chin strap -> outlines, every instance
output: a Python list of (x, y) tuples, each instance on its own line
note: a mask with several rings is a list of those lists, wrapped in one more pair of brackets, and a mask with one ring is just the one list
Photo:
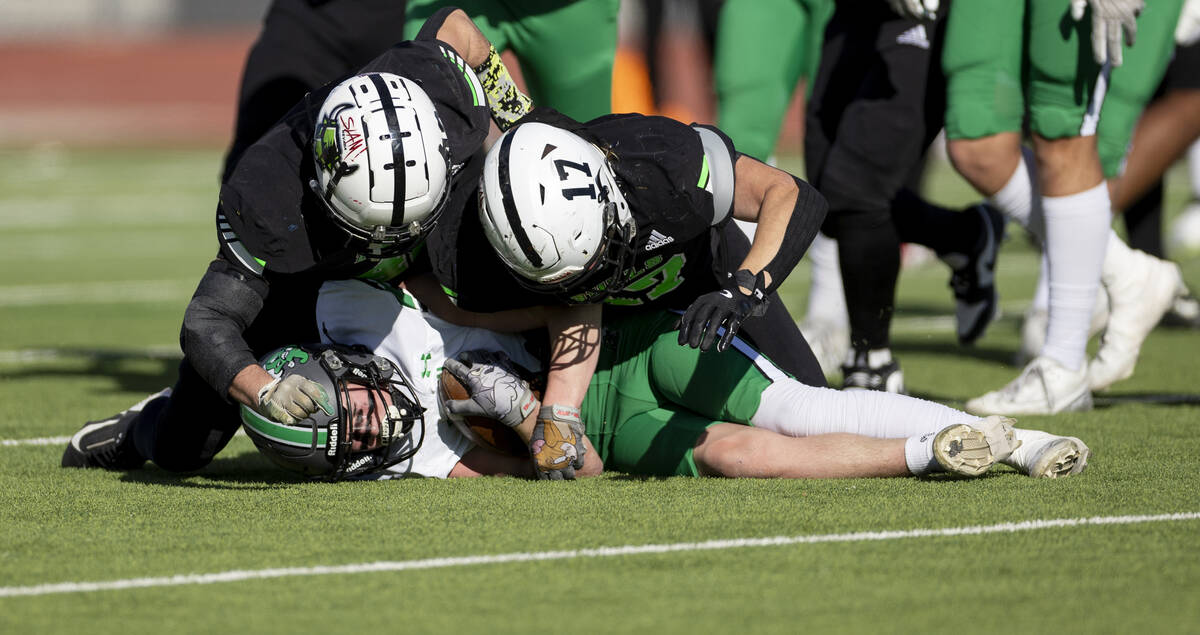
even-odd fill
[(493, 119), (501, 131), (506, 131), (533, 108), (531, 99), (519, 89), (494, 46), (491, 46), (487, 57), (483, 63), (473, 69), (486, 93)]

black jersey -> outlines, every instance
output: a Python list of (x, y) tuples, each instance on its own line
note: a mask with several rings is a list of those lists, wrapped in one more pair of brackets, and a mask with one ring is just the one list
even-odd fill
[[(309, 94), (262, 137), (245, 151), (222, 186), (217, 214), (218, 231), (223, 257), (255, 275), (304, 273), (326, 279), (362, 276), (384, 279), (403, 273), (420, 244), (407, 256), (382, 260), (368, 258), (345, 233), (333, 224), (321, 200), (308, 184), (316, 177), (311, 148), (316, 114), (328, 93), (337, 85), (337, 80)], [(440, 233), (454, 234), (463, 208), (476, 187), (482, 162), (478, 157), (490, 120), (485, 96), (473, 72), (448, 44), (430, 38), (397, 44), (366, 65), (359, 72), (391, 72), (417, 82), (430, 97), (445, 128), (451, 163), (450, 194), (438, 225), (430, 232), (429, 239)]]
[[(629, 206), (637, 230), (632, 245), (633, 255), (622, 276), (623, 288), (610, 292), (605, 301), (608, 305), (671, 308), (686, 308), (696, 297), (717, 287), (716, 271), (725, 271), (719, 248), (721, 242), (718, 231), (732, 216), (735, 151), (731, 140), (713, 127), (683, 124), (669, 118), (633, 114), (603, 116), (584, 124), (584, 133), (592, 136), (589, 140), (610, 151), (616, 179)], [(602, 284), (570, 296), (571, 302), (585, 302), (606, 292)]]

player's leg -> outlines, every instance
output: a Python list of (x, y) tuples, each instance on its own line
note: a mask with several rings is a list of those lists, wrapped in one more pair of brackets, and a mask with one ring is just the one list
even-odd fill
[(261, 31), (246, 60), (240, 84), (234, 138), (226, 157), (223, 175), (227, 175), (241, 154), (310, 90), (354, 71), (400, 40), (405, 17), (404, 1), (391, 0), (357, 0), (353, 2), (329, 2), (315, 3), (308, 0), (274, 0), (268, 9)]
[(718, 126), (733, 139), (740, 152), (767, 161), (773, 154), (785, 113), (805, 64), (804, 52), (809, 44), (806, 40), (811, 17), (809, 3), (796, 0), (727, 0), (721, 7), (714, 56), (714, 79), (718, 102)]
[[(926, 101), (930, 67), (934, 60), (931, 49), (939, 34), (935, 24), (900, 18), (882, 4), (863, 15), (861, 5), (840, 5), (830, 24), (831, 33), (843, 28), (846, 45), (822, 59), (812, 108), (830, 147), (823, 161), (809, 176), (831, 205), (825, 228), (838, 240), (840, 263), (854, 349), (844, 368), (846, 387), (903, 391), (902, 375), (890, 352), (889, 330), (899, 266), (899, 237), (890, 212), (891, 203), (922, 154), (928, 140), (926, 132)], [(829, 125), (828, 109), (839, 109), (835, 128)]]
[(911, 473), (905, 460), (904, 441), (897, 439), (877, 439), (847, 434), (833, 434), (804, 438), (787, 437), (764, 429), (728, 423), (718, 423), (706, 429), (693, 447), (693, 459), (699, 475), (744, 478), (830, 478), (907, 476)]
[(535, 103), (550, 106), (580, 121), (586, 121), (611, 112), (613, 65), (616, 53), (619, 0), (588, 0), (566, 3), (550, 0), (513, 0), (504, 3), (517, 18), (510, 28), (510, 46), (519, 59), (530, 94)]
[[(1092, 137), (1084, 136), (1099, 110), (1102, 94), (1093, 91), (1099, 71), (1085, 45), (1089, 34), (1052, 3), (1030, 2), (1025, 18), (1028, 69), (1025, 82), (1030, 125), (1034, 132), (1045, 223), (1044, 241), (1052, 265), (1050, 269), (1051, 324), (1043, 351), (1011, 385), (968, 402), (968, 410), (979, 413), (1051, 413), (1066, 409), (1087, 409), (1091, 403), (1083, 360), (1087, 323), (1096, 294), (1107, 226), (1103, 211), (1108, 205)], [(1002, 209), (1021, 206), (1029, 197), (1025, 172), (1019, 164), (999, 191), (981, 188)], [(1037, 222), (1027, 224), (1038, 235)], [(998, 181), (994, 179), (986, 186), (994, 188)], [(958, 25), (952, 12), (951, 27)]]

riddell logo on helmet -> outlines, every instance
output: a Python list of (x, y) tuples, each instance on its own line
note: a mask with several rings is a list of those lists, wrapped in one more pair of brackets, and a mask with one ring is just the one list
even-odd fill
[(336, 456), (339, 439), (339, 426), (337, 422), (330, 422), (328, 429), (328, 437), (326, 454), (330, 457)]

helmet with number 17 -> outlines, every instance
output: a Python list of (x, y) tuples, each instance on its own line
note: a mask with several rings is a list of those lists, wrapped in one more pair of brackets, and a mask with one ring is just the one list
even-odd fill
[(486, 156), (479, 192), (481, 221), (490, 244), (522, 284), (537, 291), (565, 294), (588, 288), (603, 290), (602, 294), (589, 296), (591, 302), (614, 290), (630, 257), (636, 229), (628, 206), (604, 152), (578, 135), (544, 123), (533, 122), (516, 125), (501, 137)]
[(318, 114), (313, 141), (313, 150), (317, 174), (311, 185), (324, 202), (334, 222), (345, 231), (366, 244), (365, 252), (380, 256), (397, 255), (406, 251), (413, 241), (431, 229), (440, 215), (450, 188), (451, 168), (444, 127), (427, 93), (413, 81), (388, 73), (369, 73), (352, 77), (335, 86), (325, 99)]

